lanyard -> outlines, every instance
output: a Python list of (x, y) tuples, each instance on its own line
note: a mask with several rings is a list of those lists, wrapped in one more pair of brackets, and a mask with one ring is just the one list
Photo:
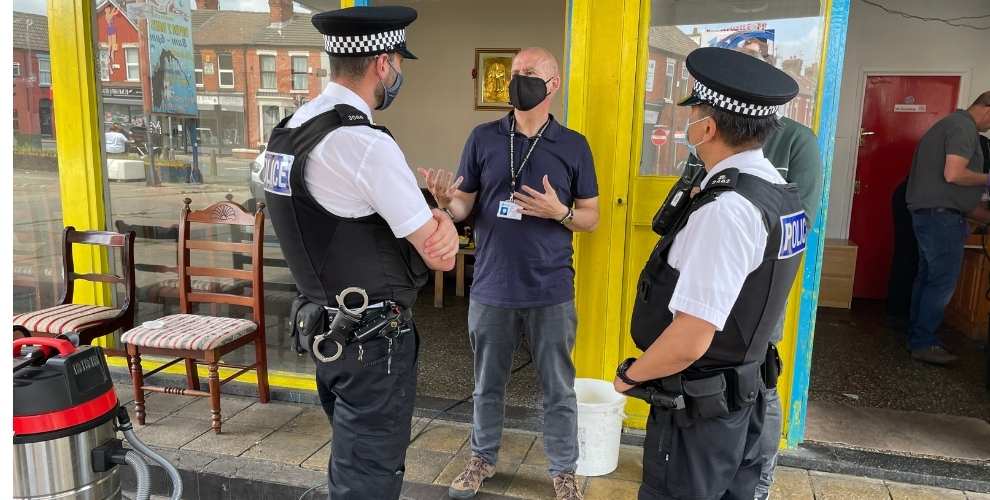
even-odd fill
[(550, 122), (549, 117), (539, 130), (535, 139), (520, 163), (518, 170), (514, 168), (514, 139), (516, 135), (515, 128), (515, 121), (513, 117), (510, 127), (509, 154), (510, 180), (510, 194), (509, 199), (511, 202), (514, 198), (517, 178), (527, 163), (532, 153)]

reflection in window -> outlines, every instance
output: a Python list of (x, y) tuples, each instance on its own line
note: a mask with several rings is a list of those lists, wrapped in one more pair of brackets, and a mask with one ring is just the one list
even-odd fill
[(126, 77), (127, 81), (140, 81), (140, 68), (138, 47), (124, 47), (126, 67)]
[(198, 52), (194, 54), (194, 62), (195, 82), (197, 87), (204, 87), (203, 74), (203, 66), (202, 55)]
[(260, 55), (261, 88), (274, 90), (277, 88), (276, 79), (276, 55)]
[(308, 90), (308, 56), (294, 56), (291, 58), (292, 64), (292, 86), (293, 90)]
[(669, 101), (672, 100), (674, 84), (674, 77), (676, 65), (676, 61), (674, 59), (668, 58), (666, 62), (666, 79), (665, 100)]
[(228, 53), (222, 53), (217, 55), (218, 61), (219, 85), (221, 87), (234, 87), (234, 73), (233, 68), (232, 55)]
[(101, 81), (105, 82), (110, 80), (110, 62), (109, 49), (106, 47), (101, 47), (99, 51), (98, 57), (99, 71)]
[(49, 57), (46, 55), (39, 55), (37, 59), (38, 65), (38, 85), (47, 87), (51, 85), (51, 70)]
[[(818, 73), (817, 69), (822, 40), (822, 6), (820, 0), (769, 0), (766, 7), (754, 12), (750, 0), (652, 0), (646, 87), (642, 156), (639, 175), (680, 175), (688, 154), (684, 142), (684, 128), (689, 112), (688, 108), (676, 106), (676, 102), (690, 94), (692, 82), (683, 61), (690, 52), (699, 47), (714, 46), (743, 50), (784, 70), (799, 83), (800, 93), (792, 102), (783, 108), (782, 115), (810, 126), (814, 110)], [(663, 89), (656, 88), (652, 81), (656, 64), (667, 64)], [(682, 70), (677, 74), (678, 64)]]

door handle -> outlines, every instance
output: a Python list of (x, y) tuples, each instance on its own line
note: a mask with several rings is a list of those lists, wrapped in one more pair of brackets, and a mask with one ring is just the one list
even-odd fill
[(860, 180), (856, 180), (854, 183), (854, 194), (859, 194), (861, 190), (861, 184)]
[(862, 129), (861, 130), (859, 140), (859, 145), (861, 148), (864, 144), (864, 137), (874, 135), (877, 133), (874, 131), (866, 131)]

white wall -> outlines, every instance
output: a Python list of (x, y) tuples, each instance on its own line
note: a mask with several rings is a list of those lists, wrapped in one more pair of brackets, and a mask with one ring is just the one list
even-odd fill
[[(919, 72), (962, 74), (960, 106), (966, 108), (981, 92), (990, 90), (990, 31), (952, 27), (942, 23), (907, 19), (881, 10), (858, 0), (852, 0), (847, 39), (832, 176), (827, 238), (845, 238), (848, 234), (855, 169), (857, 137), (866, 71)], [(990, 0), (956, 0), (937, 2), (926, 0), (882, 0), (883, 5), (923, 17), (949, 18), (990, 14)], [(984, 26), (990, 24), (984, 19), (970, 22)]]
[[(463, 146), (470, 132), (476, 125), (503, 117), (504, 111), (474, 111), (474, 81), (471, 77), (476, 48), (520, 48), (528, 46), (543, 46), (557, 57), (563, 71), (565, 13), (563, 0), (503, 0), (496, 2), (473, 0), (402, 0), (372, 3), (402, 4), (418, 9), (418, 19), (408, 28), (408, 47), (420, 59), (403, 62), (404, 84), (394, 105), (384, 112), (375, 112), (376, 121), (390, 128), (412, 167), (457, 169)], [(562, 92), (558, 92), (552, 112), (562, 122)]]

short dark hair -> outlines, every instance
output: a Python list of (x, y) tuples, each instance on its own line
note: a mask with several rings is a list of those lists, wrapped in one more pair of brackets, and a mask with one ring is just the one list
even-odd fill
[(762, 147), (768, 138), (780, 125), (776, 115), (772, 115), (761, 117), (750, 117), (732, 113), (704, 104), (698, 104), (702, 110), (702, 114), (711, 116), (716, 124), (719, 136), (730, 147), (737, 148), (750, 146), (755, 147)]
[(990, 107), (990, 91), (983, 92), (972, 104), (971, 108), (979, 106), (986, 106)]
[(377, 56), (349, 57), (343, 57), (330, 55), (329, 60), (330, 77), (335, 78), (339, 78), (358, 79), (362, 77)]

